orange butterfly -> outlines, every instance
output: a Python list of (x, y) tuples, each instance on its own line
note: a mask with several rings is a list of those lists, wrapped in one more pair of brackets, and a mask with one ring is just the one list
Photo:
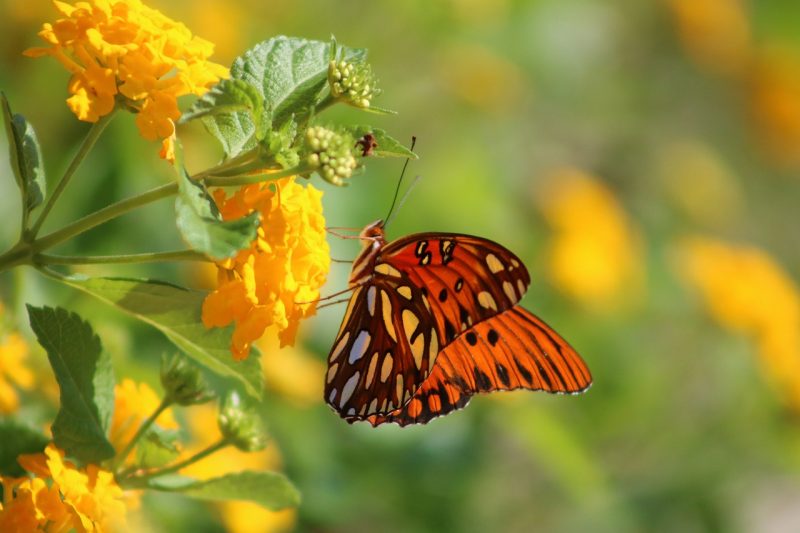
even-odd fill
[(517, 389), (542, 390), (553, 393), (581, 393), (593, 382), (588, 367), (571, 346), (545, 323), (518, 304), (531, 280), (521, 260), (502, 246), (482, 238), (460, 234), (432, 233), (413, 234), (387, 244), (382, 220), (368, 225), (359, 236), (365, 246), (353, 265), (348, 287), (354, 290), (328, 360), (325, 399), (348, 422), (368, 420), (374, 426), (390, 421), (402, 425), (421, 424), (465, 406), (474, 393)]

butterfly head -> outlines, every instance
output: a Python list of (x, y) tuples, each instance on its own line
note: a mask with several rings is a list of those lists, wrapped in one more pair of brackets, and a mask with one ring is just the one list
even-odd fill
[(365, 247), (372, 247), (375, 243), (379, 243), (380, 245), (385, 244), (384, 220), (377, 220), (371, 223), (364, 228), (359, 235), (359, 237), (362, 241)]

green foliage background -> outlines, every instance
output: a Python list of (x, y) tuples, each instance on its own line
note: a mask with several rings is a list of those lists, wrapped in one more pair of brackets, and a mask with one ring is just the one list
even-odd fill
[[(348, 46), (367, 48), (384, 92), (377, 104), (401, 112), (396, 116), (370, 116), (368, 121), (402, 140), (417, 135), (419, 160), (409, 170), (423, 178), (387, 231), (391, 239), (417, 231), (452, 231), (483, 235), (514, 249), (526, 263), (535, 282), (523, 302), (565, 335), (591, 366), (596, 382), (587, 395), (567, 398), (514, 392), (511, 400), (476, 398), (467, 409), (420, 428), (348, 426), (321, 402), (304, 408), (267, 389), (267, 420), (283, 454), (286, 474), (304, 494), (296, 525), (299, 531), (763, 531), (783, 524), (800, 530), (800, 423), (765, 379), (751, 342), (718, 328), (669, 266), (669, 243), (689, 231), (761, 246), (800, 281), (798, 169), (773, 162), (759, 146), (741, 86), (692, 62), (682, 47), (665, 2), (560, 0), (349, 2), (299, 0), (219, 2), (204, 1), (152, 3), (219, 46), (215, 61), (226, 64), (252, 44), (279, 33), (327, 41), (331, 33)], [(644, 300), (623, 312), (588, 310), (570, 300), (544, 279), (543, 251), (550, 233), (533, 202), (533, 189), (550, 167), (575, 164), (599, 177), (613, 191), (642, 233), (647, 274)], [(64, 106), (66, 75), (56, 61), (24, 59), (20, 51), (34, 44), (40, 23), (54, 17), (50, 4), (3, 1), (0, 22), (0, 84), (14, 107), (36, 126), (50, 179), (61, 172), (87, 129)], [(68, 290), (28, 270), (0, 276), (3, 303), (22, 317), (24, 303), (67, 307), (90, 321), (115, 360), (116, 375), (156, 382), (159, 357), (169, 345), (162, 335), (77, 291)], [(117, 116), (48, 222), (54, 228), (108, 203), (172, 179), (170, 169), (136, 132), (132, 116)], [(662, 147), (687, 138), (711, 147), (728, 167), (745, 200), (733, 219), (715, 228), (687, 218), (673, 202), (660, 177)], [(91, 232), (58, 250), (62, 253), (103, 254), (172, 249), (179, 246), (171, 202), (164, 202)], [(401, 165), (392, 159), (371, 161), (346, 189), (313, 180), (323, 191), (328, 225), (360, 227), (386, 214)], [(774, 39), (800, 47), (800, 8), (790, 0), (746, 3), (756, 41)], [(216, 512), (182, 498), (153, 502), (155, 523), (170, 531), (219, 531)], [(321, 361), (325, 358), (344, 309), (334, 305), (303, 324), (304, 342)], [(85, 269), (88, 273), (161, 277), (186, 285), (196, 282), (187, 266), (150, 265)], [(16, 239), (17, 197), (12, 176), (4, 170), (0, 187), (0, 243), (4, 249)], [(220, 151), (198, 125), (182, 130), (189, 169), (210, 166)], [(483, 69), (475, 54), (487, 55), (513, 73), (491, 98), (470, 98), (480, 88), (463, 86), (500, 73)], [(351, 258), (359, 251), (355, 242), (331, 239), (334, 258)], [(345, 288), (347, 265), (333, 265), (327, 292)], [(358, 110), (336, 109), (331, 112), (354, 125), (366, 121)], [(44, 353), (35, 364), (46, 370)]]

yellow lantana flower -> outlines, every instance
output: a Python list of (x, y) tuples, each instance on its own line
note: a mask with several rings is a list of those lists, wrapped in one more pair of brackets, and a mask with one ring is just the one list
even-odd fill
[(641, 288), (643, 273), (639, 239), (627, 215), (612, 193), (600, 181), (578, 169), (564, 168), (551, 174), (537, 196), (541, 211), (554, 232), (548, 253), (550, 278), (558, 288), (588, 306), (599, 308), (613, 307)]
[(33, 386), (34, 380), (33, 373), (23, 364), (28, 354), (28, 344), (18, 333), (10, 333), (4, 336), (0, 336), (0, 413), (5, 414), (11, 413), (17, 410), (19, 406), (19, 399), (15, 386), (27, 390)]
[(682, 241), (678, 246), (680, 274), (701, 294), (710, 314), (723, 326), (730, 330), (746, 334), (756, 342), (760, 359), (767, 374), (785, 394), (790, 404), (800, 411), (800, 289), (780, 265), (766, 253), (756, 248), (732, 245), (708, 238), (694, 237)]
[(320, 288), (325, 282), (330, 266), (329, 248), (325, 236), (325, 223), (321, 202), (322, 192), (310, 185), (303, 186), (295, 182), (295, 178), (286, 178), (272, 182), (245, 186), (227, 199), (223, 190), (217, 190), (214, 197), (224, 220), (238, 219), (254, 211), (261, 212), (261, 222), (256, 240), (235, 257), (218, 263), (218, 287), (205, 300), (202, 311), (202, 318), (206, 327), (223, 327), (235, 322), (231, 348), (234, 359), (247, 358), (252, 343), (261, 337), (267, 327), (273, 325), (278, 329), (281, 346), (293, 344), (299, 321), (314, 314)]
[(73, 529), (78, 532), (93, 531), (107, 531), (122, 528), (125, 522), (126, 508), (122, 489), (116, 484), (112, 473), (91, 464), (82, 470), (63, 458), (65, 454), (51, 443), (43, 453), (23, 455), (19, 457), (19, 464), (34, 476), (15, 479), (2, 478), (4, 503), (0, 511), (0, 531), (68, 531)]
[(71, 95), (67, 100), (68, 106), (81, 121), (95, 122), (114, 109), (117, 100), (124, 96), (126, 107), (138, 113), (136, 123), (144, 139), (168, 142), (175, 131), (174, 121), (180, 116), (176, 97), (188, 94), (201, 95), (221, 78), (228, 76), (227, 68), (208, 60), (214, 49), (213, 44), (195, 36), (182, 24), (145, 5), (139, 0), (87, 0), (71, 4), (55, 0), (53, 4), (62, 17), (54, 23), (45, 23), (38, 35), (47, 43), (46, 47), (28, 49), (24, 53), (31, 57), (50, 55), (59, 60), (72, 75), (67, 89)]
[[(109, 433), (109, 439), (115, 449), (119, 452), (128, 444), (143, 422), (155, 412), (161, 401), (153, 389), (145, 383), (137, 383), (126, 377), (121, 383), (115, 386), (115, 405)], [(164, 429), (178, 429), (179, 426), (173, 416), (171, 409), (165, 409), (156, 420), (157, 425)], [(133, 456), (129, 456), (128, 461), (133, 460)]]

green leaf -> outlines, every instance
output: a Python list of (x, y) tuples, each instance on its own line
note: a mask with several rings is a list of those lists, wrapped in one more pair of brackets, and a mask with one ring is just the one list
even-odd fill
[(256, 211), (239, 219), (228, 221), (223, 221), (212, 198), (203, 184), (190, 178), (181, 164), (176, 161), (176, 168), (178, 173), (179, 193), (176, 199), (176, 223), (182, 237), (192, 248), (215, 259), (223, 259), (235, 256), (242, 249), (248, 247), (256, 237), (261, 215)]
[(115, 455), (114, 449), (106, 437), (114, 404), (114, 377), (110, 357), (102, 349), (100, 340), (89, 325), (77, 315), (61, 308), (35, 307), (28, 305), (30, 324), (39, 342), (46, 351), (60, 389), (60, 409), (52, 426), (53, 439), (55, 444), (69, 455), (88, 463), (98, 463)]
[(167, 476), (153, 479), (149, 484), (149, 488), (162, 491), (177, 492), (197, 499), (214, 501), (245, 500), (254, 502), (268, 509), (275, 511), (299, 505), (300, 501), (300, 494), (294, 486), (284, 475), (273, 472), (265, 472), (243, 471), (204, 481), (198, 481), (183, 477), (175, 476)]
[(121, 278), (90, 278), (83, 276), (59, 276), (51, 274), (62, 282), (79, 289), (115, 306), (158, 329), (181, 350), (196, 361), (216, 374), (236, 379), (244, 385), (248, 394), (257, 398), (261, 397), (263, 381), (259, 359), (255, 351), (244, 361), (234, 361), (230, 351), (230, 344), (233, 327), (207, 329), (201, 321), (202, 304), (207, 294), (201, 291), (197, 291), (158, 281)]
[(46, 194), (46, 182), (41, 151), (33, 126), (21, 115), (13, 114), (4, 93), (0, 97), (2, 101), (3, 118), (8, 140), (10, 156), (10, 162), (22, 195), (25, 219), (27, 220), (27, 214), (42, 203)]
[[(269, 122), (278, 129), (293, 116), (299, 123), (319, 101), (320, 95), (327, 83), (327, 72), (331, 51), (331, 43), (279, 36), (260, 43), (235, 60), (231, 68), (231, 78), (242, 80), (253, 86), (264, 99), (265, 114), (269, 115)], [(239, 111), (205, 117), (203, 121), (210, 132), (219, 139), (228, 159), (254, 147), (259, 138), (253, 120), (248, 113)], [(366, 50), (337, 46), (336, 59), (362, 59), (366, 57)]]
[(400, 157), (405, 158), (418, 159), (417, 154), (411, 151), (399, 141), (391, 136), (384, 130), (366, 125), (358, 125), (354, 126), (345, 126), (344, 128), (353, 135), (354, 138), (360, 138), (367, 134), (372, 134), (378, 146), (373, 150), (372, 155), (376, 157)]
[(152, 426), (145, 434), (137, 444), (137, 457), (136, 464), (143, 468), (157, 468), (162, 467), (173, 461), (179, 454), (179, 450), (176, 443), (178, 437), (177, 432), (164, 430), (156, 426)]
[(0, 419), (0, 475), (16, 477), (24, 475), (24, 471), (17, 461), (18, 456), (24, 454), (38, 453), (43, 451), (49, 440), (42, 432), (19, 421), (11, 419)]
[(184, 123), (196, 119), (225, 113), (244, 112), (248, 113), (253, 123), (262, 125), (256, 137), (261, 140), (269, 125), (264, 123), (264, 98), (254, 86), (241, 79), (224, 79), (212, 88), (187, 111), (181, 116), (180, 123)]

